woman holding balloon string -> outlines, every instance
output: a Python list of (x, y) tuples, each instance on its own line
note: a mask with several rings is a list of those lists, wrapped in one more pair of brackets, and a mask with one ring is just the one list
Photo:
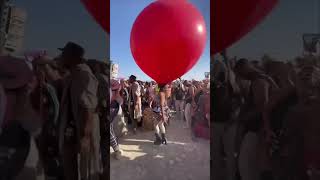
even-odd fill
[[(155, 138), (156, 138), (154, 142), (155, 145), (167, 144), (167, 140), (165, 135), (166, 131), (165, 127), (165, 123), (167, 123), (169, 118), (169, 109), (167, 99), (169, 95), (168, 92), (169, 86), (167, 85), (158, 85), (159, 89), (159, 93), (157, 94), (158, 98), (157, 96), (158, 101), (156, 102), (157, 104), (154, 110), (154, 112), (158, 113), (159, 114), (159, 118), (156, 118), (155, 123), (154, 121), (155, 129)], [(160, 135), (161, 132), (161, 137)]]

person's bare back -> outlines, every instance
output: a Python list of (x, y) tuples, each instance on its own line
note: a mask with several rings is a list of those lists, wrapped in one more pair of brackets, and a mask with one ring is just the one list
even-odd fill
[(313, 102), (307, 106), (304, 106), (303, 111), (304, 117), (303, 122), (300, 118), (301, 130), (302, 131), (304, 138), (304, 147), (307, 152), (312, 152), (320, 154), (320, 122), (319, 117), (320, 101), (318, 102)]
[[(320, 100), (312, 100), (307, 103), (299, 103), (288, 115), (286, 119), (285, 124), (288, 130), (289, 143), (294, 143), (296, 148), (302, 147), (301, 150), (303, 151), (296, 151), (301, 154), (294, 155), (301, 158), (303, 157), (303, 161), (305, 162), (305, 166), (309, 166), (311, 165), (319, 167), (320, 163), (320, 145), (319, 141), (320, 137), (320, 123), (319, 118)], [(293, 149), (289, 149), (287, 150), (292, 151)], [(289, 146), (292, 148), (294, 146)]]

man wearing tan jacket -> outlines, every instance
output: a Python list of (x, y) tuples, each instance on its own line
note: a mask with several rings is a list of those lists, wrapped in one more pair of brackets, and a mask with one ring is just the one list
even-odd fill
[(136, 77), (133, 75), (131, 75), (129, 79), (129, 83), (131, 84), (130, 88), (129, 97), (130, 103), (129, 105), (130, 117), (132, 121), (133, 127), (134, 132), (136, 132), (138, 125), (138, 124), (141, 120), (142, 116), (142, 112), (141, 93), (141, 87), (137, 81), (136, 82)]

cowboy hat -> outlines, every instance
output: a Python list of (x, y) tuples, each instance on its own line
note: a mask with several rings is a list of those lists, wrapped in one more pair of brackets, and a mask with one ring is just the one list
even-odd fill
[(33, 72), (24, 60), (25, 59), (21, 59), (9, 56), (0, 56), (0, 82), (4, 88), (5, 89), (16, 89), (20, 88), (24, 86), (29, 82), (32, 81), (33, 76)]
[(75, 57), (83, 58), (83, 57), (85, 53), (85, 51), (83, 47), (73, 42), (67, 42), (65, 46), (63, 48), (59, 48), (57, 49), (63, 52), (61, 53), (66, 53), (71, 54)]
[(137, 77), (133, 75), (132, 75), (128, 78), (131, 80), (132, 80), (136, 81)]

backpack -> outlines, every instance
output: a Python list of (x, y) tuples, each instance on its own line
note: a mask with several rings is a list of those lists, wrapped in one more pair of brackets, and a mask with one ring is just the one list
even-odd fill
[(184, 92), (180, 84), (176, 89), (176, 99), (178, 100), (182, 100), (184, 96)]

